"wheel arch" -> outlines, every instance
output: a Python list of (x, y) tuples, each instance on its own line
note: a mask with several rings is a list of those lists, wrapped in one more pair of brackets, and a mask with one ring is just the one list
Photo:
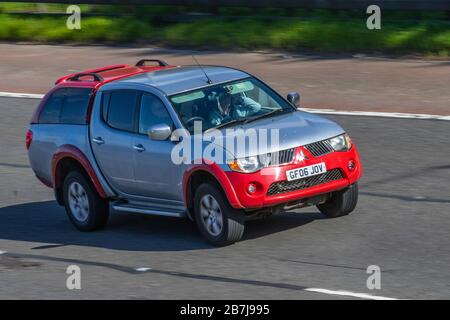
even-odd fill
[(68, 173), (74, 170), (80, 170), (88, 179), (90, 181), (101, 198), (107, 198), (106, 194), (92, 167), (87, 158), (80, 149), (72, 145), (62, 145), (55, 153), (52, 159), (52, 182), (54, 189), (56, 199), (59, 204), (63, 204), (62, 188), (64, 180)]
[(183, 177), (183, 191), (185, 207), (190, 211), (193, 207), (193, 198), (197, 187), (204, 182), (211, 182), (217, 185), (224, 194), (231, 206), (235, 208), (243, 208), (239, 200), (231, 183), (224, 172), (216, 163), (212, 164), (203, 164), (191, 167), (190, 169), (186, 171)]

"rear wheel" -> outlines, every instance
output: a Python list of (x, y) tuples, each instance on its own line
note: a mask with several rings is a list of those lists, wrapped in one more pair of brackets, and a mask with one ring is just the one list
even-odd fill
[(326, 216), (330, 218), (340, 217), (346, 215), (350, 213), (355, 209), (358, 199), (358, 184), (354, 183), (347, 188), (343, 190), (339, 191), (333, 193), (330, 199), (326, 202), (317, 206), (320, 211)]
[(194, 199), (194, 203), (195, 219), (200, 232), (211, 244), (218, 246), (228, 245), (240, 240), (243, 235), (245, 227), (244, 218), (243, 214), (238, 210), (230, 206), (226, 198), (220, 190), (214, 184), (206, 183), (199, 186), (196, 191)]
[(73, 225), (78, 229), (82, 231), (93, 231), (101, 228), (106, 225), (109, 215), (109, 205), (108, 201), (99, 197), (99, 196), (87, 178), (81, 173), (77, 171), (73, 171), (68, 174), (64, 180), (63, 191), (64, 202), (67, 214)]

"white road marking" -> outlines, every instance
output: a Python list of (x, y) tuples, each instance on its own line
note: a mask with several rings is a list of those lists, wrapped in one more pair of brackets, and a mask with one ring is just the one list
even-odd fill
[[(363, 299), (378, 300), (397, 300), (399, 299), (389, 297), (381, 296), (377, 296), (364, 293), (356, 293), (348, 291), (340, 290), (333, 290), (318, 288), (307, 288), (303, 290), (305, 291), (333, 295), (345, 296), (359, 298)], [(148, 267), (140, 267), (135, 269), (136, 271), (140, 272), (144, 272), (152, 270), (152, 268)], [(0, 255), (7, 253), (4, 251), (0, 251)], [(172, 274), (178, 274), (177, 272), (173, 272)]]
[(134, 269), (139, 272), (145, 272), (150, 270), (153, 268), (145, 267), (142, 267)]
[[(360, 111), (342, 111), (334, 109), (325, 109), (305, 108), (301, 108), (302, 110), (313, 113), (322, 114), (340, 115), (357, 116), (381, 117), (388, 118), (420, 119), (430, 120), (441, 120), (450, 121), (450, 115), (445, 116), (441, 115), (423, 114), (402, 113), (390, 112), (382, 112)], [(42, 94), (19, 93), (7, 92), (0, 92), (0, 97), (23, 98), (42, 99), (44, 95)]]
[(331, 114), (340, 115), (359, 116), (379, 117), (392, 118), (404, 118), (408, 119), (443, 120), (450, 121), (450, 115), (446, 116), (439, 115), (425, 114), (398, 113), (392, 112), (380, 112), (358, 111), (343, 111), (332, 109), (323, 109), (305, 108), (301, 108), (302, 110), (313, 113), (322, 114)]
[(4, 97), (19, 98), (28, 98), (37, 99), (41, 99), (45, 96), (42, 94), (38, 94), (20, 93), (4, 92), (0, 92), (0, 97)]
[(377, 296), (364, 293), (356, 293), (348, 291), (338, 290), (332, 290), (317, 288), (307, 288), (303, 290), (306, 291), (320, 293), (332, 295), (336, 295), (353, 297), (357, 298), (375, 300), (399, 300), (395, 298), (386, 297), (382, 296)]

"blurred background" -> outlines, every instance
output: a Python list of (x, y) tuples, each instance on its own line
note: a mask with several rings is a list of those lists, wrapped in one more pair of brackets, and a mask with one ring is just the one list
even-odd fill
[[(178, 1), (146, 0), (122, 1), (87, 0), (76, 2), (69, 0), (57, 0), (52, 3), (0, 2), (0, 41), (24, 41), (62, 43), (98, 43), (113, 44), (124, 43), (169, 45), (173, 47), (221, 49), (258, 49), (311, 50), (315, 52), (360, 52), (421, 55), (448, 58), (450, 51), (450, 2), (446, 0), (380, 0), (376, 1), (356, 0), (345, 1), (335, 0), (265, 0), (261, 1), (253, 0), (242, 1), (234, 0), (200, 0)], [(64, 22), (67, 18), (66, 9), (68, 4), (80, 4), (82, 16), (82, 27), (77, 33), (67, 29)], [(373, 4), (378, 5), (382, 12), (381, 30), (370, 30), (366, 29), (367, 7)]]

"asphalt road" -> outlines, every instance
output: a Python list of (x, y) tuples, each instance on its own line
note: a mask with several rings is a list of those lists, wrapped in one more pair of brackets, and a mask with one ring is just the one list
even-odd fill
[[(37, 180), (29, 167), (24, 144), (24, 134), (29, 120), (38, 100), (30, 99), (0, 98), (0, 251), (7, 252), (0, 254), (0, 299), (71, 298), (178, 299), (326, 299), (343, 297), (305, 291), (307, 287), (356, 292), (395, 298), (412, 299), (450, 298), (450, 182), (450, 121), (396, 119), (347, 116), (328, 116), (345, 127), (359, 147), (365, 171), (360, 184), (360, 201), (354, 213), (339, 219), (324, 219), (314, 207), (249, 223), (244, 240), (226, 248), (215, 248), (206, 244), (189, 220), (114, 213), (106, 229), (93, 233), (81, 233), (73, 228), (66, 217), (64, 210), (54, 202), (52, 192)], [(66, 268), (73, 264), (80, 266), (82, 289), (70, 291), (66, 287)], [(377, 264), (381, 269), (381, 290), (369, 290), (366, 286), (366, 267)], [(135, 268), (152, 268), (139, 273)]]

